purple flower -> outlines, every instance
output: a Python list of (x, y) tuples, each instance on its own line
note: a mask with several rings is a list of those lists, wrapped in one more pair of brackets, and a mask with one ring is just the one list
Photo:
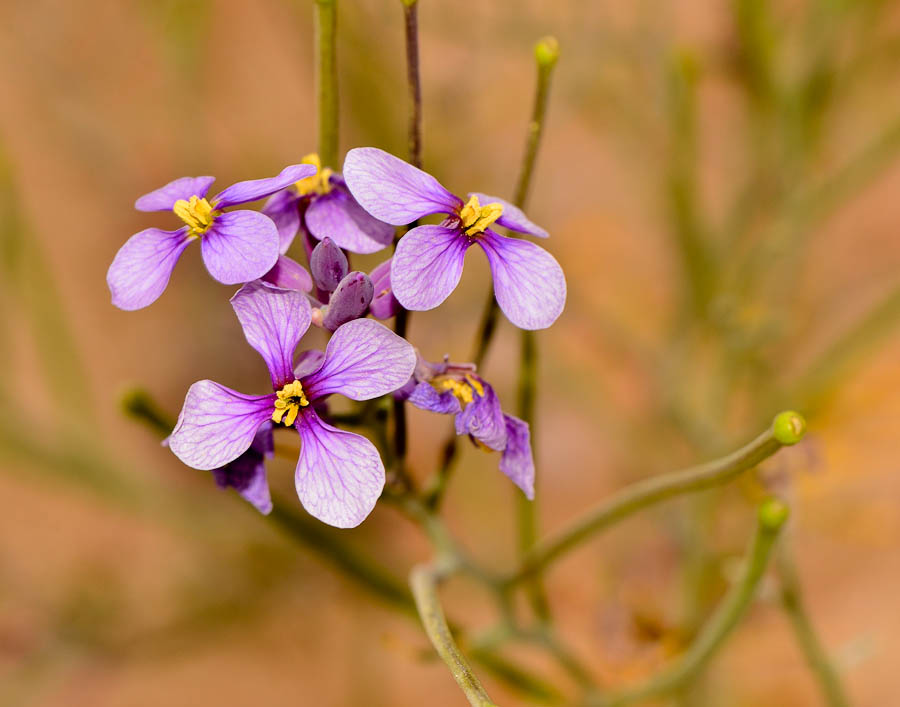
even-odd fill
[(412, 379), (397, 395), (423, 410), (454, 415), (457, 436), (467, 434), (476, 445), (486, 450), (502, 452), (499, 469), (521, 489), (529, 499), (533, 499), (535, 473), (530, 441), (529, 425), (518, 418), (503, 412), (498, 398), (492, 387), (475, 373), (475, 364), (454, 364), (445, 359), (442, 363), (430, 363), (419, 357)]
[(271, 496), (266, 477), (265, 459), (274, 455), (274, 443), (271, 423), (263, 423), (259, 428), (249, 448), (234, 460), (222, 467), (212, 470), (216, 482), (222, 489), (232, 487), (246, 500), (256, 507), (262, 514), (269, 514), (272, 509)]
[(299, 181), (273, 196), (263, 208), (263, 212), (275, 222), (281, 239), (281, 252), (285, 253), (302, 227), (319, 241), (328, 236), (341, 248), (356, 253), (365, 254), (380, 251), (392, 242), (394, 235), (394, 227), (372, 217), (353, 199), (342, 177), (328, 168), (321, 168), (319, 156), (314, 153), (304, 157), (301, 161), (315, 166), (318, 171), (315, 175)]
[(118, 252), (108, 271), (107, 278), (114, 305), (126, 310), (135, 310), (148, 306), (160, 296), (166, 287), (175, 264), (188, 244), (200, 238), (202, 256), (207, 269), (216, 280), (229, 285), (252, 281), (263, 276), (275, 266), (279, 253), (279, 236), (274, 223), (265, 215), (249, 210), (222, 211), (228, 207), (254, 201), (270, 195), (297, 181), (315, 175), (316, 167), (306, 164), (287, 166), (277, 177), (239, 182), (227, 188), (209, 200), (206, 196), (214, 177), (183, 177), (139, 198), (134, 205), (140, 211), (173, 211), (185, 224), (174, 232), (151, 228), (133, 235)]
[(203, 470), (220, 469), (240, 458), (252, 445), (261, 426), (268, 422), (296, 428), (301, 437), (301, 449), (294, 480), (301, 503), (310, 514), (336, 527), (355, 527), (371, 512), (384, 486), (384, 466), (373, 443), (359, 435), (338, 429), (320, 420), (313, 403), (336, 392), (354, 400), (368, 400), (394, 391), (408, 380), (417, 362), (413, 347), (375, 320), (359, 319), (340, 326), (328, 342), (324, 356), (313, 354), (302, 355), (295, 374), (292, 364), (295, 348), (309, 326), (311, 314), (308, 298), (300, 292), (280, 289), (259, 281), (244, 285), (231, 301), (249, 344), (261, 354), (268, 367), (274, 392), (267, 395), (244, 395), (207, 379), (192, 384), (168, 446), (186, 465)]
[(467, 203), (451, 193), (432, 176), (377, 148), (355, 148), (347, 154), (344, 165), (344, 177), (350, 191), (362, 207), (375, 217), (393, 225), (405, 225), (430, 214), (446, 214), (447, 218), (439, 225), (424, 225), (411, 229), (398, 243), (391, 267), (391, 281), (394, 294), (401, 305), (410, 310), (430, 310), (441, 304), (457, 286), (461, 276), (465, 253), (473, 245), (479, 245), (487, 256), (493, 278), (495, 295), (500, 308), (512, 323), (523, 329), (542, 329), (550, 326), (562, 312), (566, 296), (566, 282), (559, 264), (548, 252), (528, 241), (499, 235), (489, 227), (493, 224), (537, 237), (548, 237), (548, 233), (531, 222), (520, 209), (498, 198), (470, 192)]
[(374, 295), (370, 305), (370, 312), (375, 318), (383, 320), (391, 318), (397, 314), (401, 307), (393, 293), (390, 277), (392, 257), (387, 260), (381, 263), (373, 269), (369, 276), (373, 284)]

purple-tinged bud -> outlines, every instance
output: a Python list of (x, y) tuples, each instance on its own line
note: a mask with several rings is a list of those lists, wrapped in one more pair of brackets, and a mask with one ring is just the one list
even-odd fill
[(374, 289), (371, 279), (364, 273), (355, 271), (348, 274), (342, 279), (333, 293), (323, 317), (323, 328), (333, 331), (346, 322), (359, 318), (364, 315), (372, 299), (374, 293)]
[(261, 279), (283, 289), (295, 290), (305, 292), (311, 292), (313, 285), (310, 275), (304, 267), (287, 256), (281, 255), (274, 266)]
[(402, 307), (393, 294), (391, 286), (390, 273), (392, 258), (374, 267), (370, 275), (374, 289), (374, 295), (370, 307), (370, 313), (377, 319), (388, 319), (396, 315)]
[(310, 256), (310, 267), (313, 279), (318, 287), (325, 292), (334, 292), (343, 278), (347, 275), (349, 268), (347, 257), (343, 252), (329, 237), (325, 237), (313, 250)]

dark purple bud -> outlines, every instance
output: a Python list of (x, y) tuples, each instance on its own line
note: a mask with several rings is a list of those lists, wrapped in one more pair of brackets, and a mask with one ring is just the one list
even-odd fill
[(355, 271), (348, 274), (342, 279), (333, 293), (324, 315), (323, 327), (334, 332), (340, 325), (364, 315), (372, 299), (374, 293), (374, 289), (371, 279), (364, 273)]
[(396, 315), (401, 306), (394, 296), (391, 288), (390, 271), (392, 259), (388, 259), (374, 268), (370, 275), (374, 289), (374, 295), (370, 307), (371, 314), (378, 319), (388, 319)]
[(310, 267), (314, 281), (319, 288), (326, 292), (334, 292), (343, 278), (347, 275), (349, 268), (347, 257), (343, 252), (329, 237), (325, 237), (313, 250), (310, 256)]
[(269, 272), (264, 275), (261, 279), (283, 289), (296, 290), (304, 292), (311, 292), (313, 284), (310, 275), (303, 266), (286, 256), (281, 255)]

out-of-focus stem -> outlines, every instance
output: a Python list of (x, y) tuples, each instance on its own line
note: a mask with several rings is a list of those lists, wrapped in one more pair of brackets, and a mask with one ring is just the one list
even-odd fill
[(418, 0), (402, 0), (404, 8), (408, 89), (410, 110), (409, 117), (408, 140), (409, 159), (410, 163), (417, 167), (422, 168), (422, 109), (418, 41)]
[(323, 166), (338, 168), (338, 142), (339, 124), (336, 56), (336, 0), (315, 0), (316, 73), (317, 77), (318, 129), (318, 152)]

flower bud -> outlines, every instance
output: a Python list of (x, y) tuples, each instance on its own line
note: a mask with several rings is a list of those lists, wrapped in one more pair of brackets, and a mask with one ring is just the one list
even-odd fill
[(774, 498), (770, 498), (763, 502), (758, 511), (758, 519), (760, 524), (768, 531), (778, 531), (787, 520), (790, 514), (788, 506), (780, 500)]
[(334, 332), (340, 325), (363, 316), (372, 300), (374, 289), (372, 282), (365, 273), (354, 271), (345, 276), (340, 282), (332, 294), (323, 318), (323, 327)]
[(550, 68), (554, 66), (559, 57), (559, 44), (556, 38), (552, 36), (548, 36), (539, 40), (535, 46), (535, 57), (540, 68)]
[(311, 292), (313, 284), (310, 275), (302, 265), (284, 255), (280, 255), (274, 266), (261, 279), (283, 289), (295, 290), (305, 292)]
[(374, 289), (374, 295), (370, 305), (370, 313), (377, 319), (388, 319), (396, 315), (402, 307), (393, 294), (391, 287), (390, 273), (392, 258), (375, 267), (370, 274), (371, 279)]
[(806, 431), (806, 422), (802, 415), (794, 411), (784, 411), (776, 416), (773, 422), (773, 435), (777, 441), (784, 445), (792, 445), (798, 443), (803, 437)]
[(322, 290), (326, 292), (334, 292), (343, 278), (347, 275), (349, 267), (347, 257), (343, 252), (329, 237), (325, 237), (313, 250), (310, 256), (310, 267), (315, 284)]

